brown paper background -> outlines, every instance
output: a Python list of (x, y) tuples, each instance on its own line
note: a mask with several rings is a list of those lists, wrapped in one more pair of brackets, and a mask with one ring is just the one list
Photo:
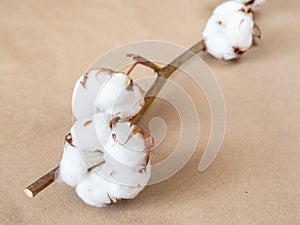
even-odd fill
[[(22, 189), (58, 164), (62, 151), (62, 140), (71, 124), (70, 100), (73, 86), (77, 78), (96, 58), (112, 48), (128, 42), (153, 39), (169, 41), (188, 47), (201, 38), (201, 31), (212, 10), (220, 1), (197, 0), (187, 1), (39, 1), (27, 1), (1, 0), (0, 5), (0, 132), (1, 137), (0, 178), (0, 224), (7, 224), (274, 224), (300, 224), (300, 116), (299, 38), (300, 2), (295, 0), (272, 0), (257, 10), (256, 20), (263, 32), (263, 39), (237, 62), (225, 62), (216, 60), (206, 54), (201, 55), (216, 75), (223, 90), (228, 112), (227, 132), (221, 152), (209, 169), (201, 173), (197, 172), (197, 165), (207, 141), (210, 127), (210, 115), (206, 101), (200, 92), (197, 104), (199, 109), (202, 133), (198, 147), (192, 159), (178, 174), (167, 181), (147, 187), (136, 199), (106, 208), (96, 208), (85, 205), (70, 187), (62, 184), (52, 185), (33, 199), (26, 198)], [(168, 150), (178, 136), (170, 134), (162, 149)], [(146, 116), (154, 116), (161, 105), (158, 100)], [(169, 120), (169, 127), (177, 127)], [(171, 110), (162, 112), (166, 117)]]

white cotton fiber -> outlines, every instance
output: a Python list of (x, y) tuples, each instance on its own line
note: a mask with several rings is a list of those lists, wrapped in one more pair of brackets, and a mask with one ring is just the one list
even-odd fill
[(213, 12), (212, 16), (210, 17), (202, 34), (206, 47), (207, 51), (213, 56), (219, 59), (229, 60), (237, 58), (244, 52), (251, 47), (252, 43), (253, 35), (252, 36), (254, 24), (251, 12), (243, 3), (236, 1), (228, 1), (219, 5)]

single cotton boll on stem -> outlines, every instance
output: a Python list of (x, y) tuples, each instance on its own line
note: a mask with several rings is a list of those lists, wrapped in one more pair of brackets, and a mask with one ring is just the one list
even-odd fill
[(221, 4), (214, 10), (212, 15), (209, 19), (202, 34), (208, 53), (215, 57), (219, 59), (229, 60), (237, 58), (251, 47), (253, 38), (253, 33), (254, 25), (253, 18), (253, 13), (251, 8), (247, 8), (244, 4), (236, 1), (229, 1)]

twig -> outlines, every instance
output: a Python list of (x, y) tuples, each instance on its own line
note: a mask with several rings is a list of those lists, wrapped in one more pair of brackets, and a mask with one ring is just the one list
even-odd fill
[(27, 196), (31, 198), (33, 197), (45, 188), (55, 181), (56, 177), (56, 173), (57, 174), (59, 170), (59, 166), (58, 166), (52, 170), (36, 181), (27, 187), (24, 191), (24, 192)]
[(145, 103), (141, 110), (131, 119), (132, 123), (136, 123), (145, 112), (152, 103), (160, 91), (166, 81), (175, 70), (187, 61), (196, 54), (200, 52), (201, 51), (205, 50), (205, 45), (203, 40), (201, 40), (194, 45), (189, 49), (180, 55), (176, 58), (170, 63), (166, 66), (162, 68), (157, 72), (157, 76), (151, 87), (149, 89), (144, 99)]
[(157, 72), (162, 69), (161, 68), (152, 62), (146, 59), (141, 56), (133, 54), (127, 54), (126, 56), (131, 58), (137, 62), (133, 63), (126, 73), (128, 75), (130, 74), (135, 67), (136, 66), (139, 64), (144, 65), (144, 66), (152, 68), (155, 72)]
[[(165, 67), (161, 68), (157, 66), (153, 63), (145, 59), (140, 56), (129, 54), (128, 56), (132, 58), (137, 61), (129, 70), (127, 73), (128, 75), (137, 64), (141, 64), (152, 68), (157, 73), (157, 77), (150, 88), (146, 94), (145, 99), (145, 103), (141, 109), (131, 120), (132, 123), (136, 123), (145, 112), (152, 103), (160, 91), (166, 81), (175, 70), (187, 61), (196, 54), (201, 51), (205, 50), (205, 45), (203, 39), (194, 45), (189, 49), (180, 55)], [(42, 177), (33, 183), (24, 190), (25, 194), (29, 197), (33, 197), (48, 186), (55, 181), (56, 175), (59, 170), (59, 166), (58, 166), (52, 170)]]

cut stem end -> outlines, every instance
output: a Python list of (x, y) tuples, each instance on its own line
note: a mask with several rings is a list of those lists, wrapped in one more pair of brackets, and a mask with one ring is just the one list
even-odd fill
[(34, 197), (33, 192), (27, 188), (25, 190), (24, 188), (24, 193), (30, 198)]

